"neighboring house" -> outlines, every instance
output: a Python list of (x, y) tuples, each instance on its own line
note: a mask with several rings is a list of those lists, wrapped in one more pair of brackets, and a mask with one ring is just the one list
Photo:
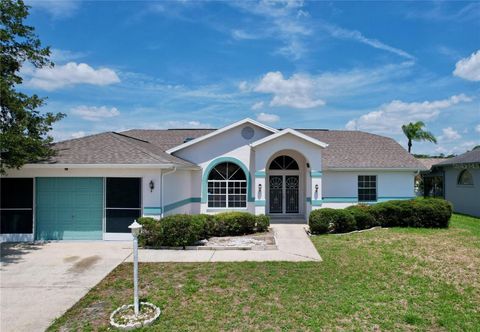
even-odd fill
[(480, 149), (476, 149), (458, 156), (438, 163), (433, 166), (433, 170), (438, 174), (443, 174), (444, 194), (444, 198), (452, 203), (455, 211), (461, 213), (477, 216), (480, 216)]
[(416, 178), (417, 186), (417, 196), (440, 198), (444, 197), (444, 178), (443, 171), (434, 165), (447, 160), (447, 158), (417, 158), (418, 162), (419, 161), (425, 166), (426, 170), (422, 171)]
[(361, 202), (371, 203), (395, 199), (408, 199), (414, 197), (414, 176), (425, 167), (392, 139), (359, 131), (300, 129), (275, 129), (250, 119), (245, 119), (220, 129), (131, 130), (119, 133), (108, 132), (62, 142), (55, 144), (58, 155), (47, 162), (28, 164), (19, 170), (10, 170), (7, 177), (2, 178), (1, 225), (2, 240), (65, 239), (129, 239), (128, 225), (139, 216), (161, 217), (168, 214), (181, 213), (216, 213), (224, 211), (237, 210), (283, 218), (292, 218), (306, 220), (311, 210), (326, 207), (341, 208)]

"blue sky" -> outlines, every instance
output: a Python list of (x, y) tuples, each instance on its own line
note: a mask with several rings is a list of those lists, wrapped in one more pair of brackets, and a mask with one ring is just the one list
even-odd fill
[(28, 23), (34, 26), (43, 43), (52, 47), (55, 68), (37, 70), (28, 66), (23, 67), (24, 84), (21, 89), (49, 97), (44, 111), (63, 112), (68, 116), (55, 126), (53, 134), (58, 141), (104, 131), (119, 131), (134, 128), (220, 127), (249, 116), (274, 127), (356, 129), (391, 136), (406, 146), (400, 127), (405, 122), (422, 120), (439, 140), (438, 144), (414, 143), (413, 153), (461, 153), (480, 143), (480, 2), (330, 2), (264, 1), (256, 2), (166, 1), (158, 2), (66, 1), (26, 1), (32, 8)]

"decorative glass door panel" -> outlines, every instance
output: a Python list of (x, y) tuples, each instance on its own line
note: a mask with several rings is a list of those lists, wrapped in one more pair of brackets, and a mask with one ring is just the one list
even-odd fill
[(286, 205), (285, 210), (286, 213), (298, 213), (299, 211), (299, 176), (285, 176), (285, 201)]
[(270, 194), (269, 201), (270, 201), (269, 206), (269, 213), (283, 213), (283, 176), (270, 176), (269, 179)]

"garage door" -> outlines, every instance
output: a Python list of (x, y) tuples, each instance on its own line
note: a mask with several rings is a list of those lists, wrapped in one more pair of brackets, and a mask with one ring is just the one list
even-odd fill
[(103, 199), (103, 178), (37, 178), (36, 183), (36, 239), (51, 240), (87, 240), (102, 239)]

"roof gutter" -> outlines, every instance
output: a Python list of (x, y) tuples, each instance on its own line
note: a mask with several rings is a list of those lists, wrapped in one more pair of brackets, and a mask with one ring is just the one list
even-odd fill
[(161, 172), (161, 218), (165, 217), (164, 216), (164, 176), (169, 174), (173, 174), (177, 169), (176, 167), (172, 167), (174, 168), (170, 171), (165, 172)]
[(191, 166), (187, 165), (171, 164), (62, 164), (57, 163), (53, 164), (26, 164), (21, 168), (36, 169), (41, 169), (64, 168), (78, 168), (82, 169), (95, 168), (104, 168), (109, 169), (113, 168), (132, 169), (170, 169), (175, 168), (189, 170), (198, 170), (202, 169), (198, 166), (193, 165)]

